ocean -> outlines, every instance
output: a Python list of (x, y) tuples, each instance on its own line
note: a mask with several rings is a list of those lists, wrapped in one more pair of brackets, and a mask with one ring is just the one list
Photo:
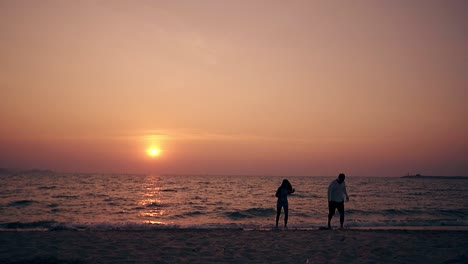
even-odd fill
[[(270, 229), (275, 226), (276, 200), (275, 193), (284, 178), (288, 179), (297, 191), (289, 197), (289, 229), (313, 229), (326, 226), (327, 216), (327, 186), (337, 177), (219, 176), (214, 175), (196, 176), (180, 176), (96, 174), (66, 174), (47, 172), (45, 173), (0, 175), (0, 230), (135, 230), (181, 228), (194, 228), (209, 229), (224, 228), (247, 229)], [(350, 201), (345, 204), (345, 227), (413, 227), (468, 226), (468, 180), (464, 179), (360, 177), (350, 175), (345, 179)], [(339, 216), (338, 211), (332, 221), (332, 226), (339, 226)]]

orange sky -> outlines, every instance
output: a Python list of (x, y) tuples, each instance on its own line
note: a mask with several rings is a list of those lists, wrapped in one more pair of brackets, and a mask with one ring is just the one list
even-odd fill
[[(164, 1), (3, 1), (0, 5), (0, 167), (29, 168), (45, 168), (68, 172), (149, 172), (189, 174), (335, 175), (339, 172), (365, 176), (399, 176), (408, 172), (432, 175), (468, 175), (468, 48), (468, 5), (466, 1)], [(161, 156), (149, 158), (146, 151), (152, 144), (161, 149)]]

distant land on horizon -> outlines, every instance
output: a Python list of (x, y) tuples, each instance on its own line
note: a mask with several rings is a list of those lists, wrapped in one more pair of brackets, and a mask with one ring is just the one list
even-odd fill
[(48, 169), (29, 169), (11, 168), (0, 168), (0, 174), (16, 174), (20, 173), (25, 174), (29, 174), (46, 173), (54, 173), (55, 171)]
[(403, 178), (420, 179), (468, 179), (468, 176), (432, 176), (417, 174), (415, 175), (408, 175), (400, 177)]
[(144, 175), (144, 173), (116, 173), (96, 172), (64, 172), (56, 171), (49, 169), (31, 169), (11, 168), (0, 168), (0, 175), (9, 174), (33, 174), (50, 173), (71, 174), (89, 175), (92, 174), (104, 174), (123, 175)]

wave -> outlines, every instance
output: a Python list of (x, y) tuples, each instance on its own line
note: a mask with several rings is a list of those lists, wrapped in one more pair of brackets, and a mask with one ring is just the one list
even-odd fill
[(27, 230), (36, 229), (47, 229), (51, 228), (54, 224), (59, 224), (55, 221), (36, 221), (34, 222), (18, 222), (0, 223), (0, 228), (3, 229), (29, 229)]
[[(265, 224), (261, 225), (257, 224), (223, 223), (197, 224), (178, 225), (174, 224), (169, 224), (162, 222), (154, 222), (150, 221), (144, 222), (125, 222), (115, 223), (109, 222), (87, 223), (62, 223), (54, 221), (36, 221), (34, 222), (20, 222), (0, 223), (0, 231), (50, 231), (73, 230), (110, 231), (136, 231), (174, 229), (231, 229), (254, 230), (272, 229), (274, 224)], [(346, 228), (402, 228), (420, 227), (429, 229), (435, 227), (455, 227), (468, 228), (468, 220), (454, 220), (446, 219), (444, 220), (397, 220), (375, 221), (346, 221)], [(290, 225), (290, 229), (307, 230), (321, 229), (325, 227), (325, 223), (301, 223)]]
[(155, 202), (150, 202), (152, 203), (149, 203), (145, 205), (147, 208), (160, 207), (166, 207), (170, 206), (167, 204), (163, 204)]
[(58, 187), (54, 186), (41, 186), (36, 189), (43, 190), (55, 189)]
[(70, 199), (76, 199), (80, 197), (81, 196), (71, 195), (55, 195), (51, 197), (53, 198), (57, 198)]
[(14, 201), (7, 204), (7, 206), (12, 207), (25, 207), (30, 205), (34, 203), (37, 203), (37, 201), (31, 200), (16, 200), (18, 201)]
[(253, 218), (256, 217), (268, 217), (274, 215), (276, 213), (275, 209), (269, 208), (251, 208), (249, 209), (232, 212), (226, 212), (225, 214), (228, 218), (233, 219)]
[(178, 192), (178, 190), (174, 189), (164, 189), (160, 191), (164, 192)]
[(413, 192), (411, 193), (406, 194), (409, 196), (423, 196), (430, 195), (433, 193), (429, 192)]
[(310, 193), (295, 193), (290, 196), (292, 198), (312, 198), (316, 199), (323, 198), (327, 198), (324, 196), (318, 195)]
[(90, 197), (94, 197), (101, 198), (108, 197), (108, 195), (106, 194), (96, 193), (90, 192), (92, 193), (87, 193), (86, 196)]
[(175, 215), (170, 218), (174, 219), (178, 219), (183, 218), (199, 216), (207, 214), (199, 211), (191, 211), (193, 212), (188, 212), (181, 214)]

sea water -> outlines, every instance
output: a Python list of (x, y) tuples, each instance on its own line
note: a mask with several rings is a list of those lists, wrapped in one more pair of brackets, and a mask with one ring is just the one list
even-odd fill
[[(0, 174), (0, 230), (49, 230), (66, 229), (131, 230), (169, 228), (222, 228), (267, 229), (274, 227), (276, 212), (276, 200), (275, 193), (284, 178), (288, 179), (297, 191), (289, 197), (289, 228), (308, 229), (318, 228), (326, 225), (328, 211), (327, 206), (327, 187), (336, 177), (221, 176), (217, 175), (192, 176), (91, 174), (34, 173), (36, 174)], [(350, 201), (345, 203), (345, 227), (415, 227), (468, 226), (468, 179), (425, 179), (370, 177), (350, 176), (345, 179)], [(339, 226), (339, 216), (338, 211), (332, 221), (333, 226)]]

